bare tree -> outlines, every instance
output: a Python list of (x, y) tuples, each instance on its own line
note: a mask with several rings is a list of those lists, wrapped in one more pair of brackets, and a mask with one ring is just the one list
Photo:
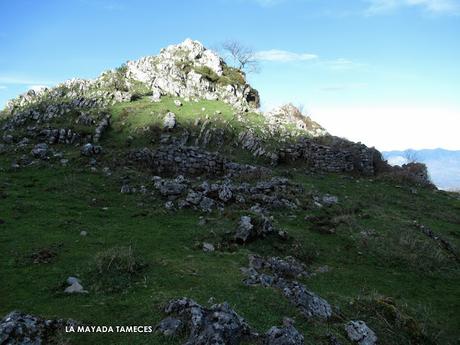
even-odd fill
[(257, 72), (259, 71), (259, 63), (256, 58), (256, 54), (254, 50), (250, 47), (244, 45), (240, 42), (235, 40), (229, 40), (222, 43), (222, 48), (225, 53), (232, 61), (235, 66), (246, 73)]

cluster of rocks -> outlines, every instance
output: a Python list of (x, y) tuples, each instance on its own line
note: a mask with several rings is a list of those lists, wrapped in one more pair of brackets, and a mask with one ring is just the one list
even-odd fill
[(190, 299), (185, 298), (170, 301), (166, 306), (164, 311), (170, 316), (161, 321), (156, 327), (156, 331), (166, 336), (175, 336), (186, 329), (188, 336), (186, 343), (192, 345), (220, 344), (237, 345), (243, 342), (252, 341), (261, 342), (266, 345), (304, 345), (304, 338), (288, 320), (283, 327), (271, 327), (266, 334), (262, 335), (253, 331), (247, 322), (232, 309), (227, 303), (215, 304), (208, 308), (202, 306)]
[(271, 258), (265, 259), (258, 256), (249, 256), (249, 268), (242, 268), (242, 272), (246, 275), (245, 284), (250, 286), (259, 285), (266, 287), (274, 287), (281, 290), (283, 294), (291, 303), (297, 307), (301, 314), (308, 318), (312, 318), (329, 319), (332, 315), (332, 309), (328, 302), (307, 289), (304, 285), (289, 278), (296, 277), (300, 277), (307, 274), (302, 265), (292, 258), (280, 259), (282, 258)]
[(13, 311), (5, 316), (0, 322), (0, 344), (17, 345), (40, 345), (50, 343), (50, 339), (58, 333), (64, 331), (65, 326), (75, 326), (76, 322), (72, 320), (65, 320), (61, 319), (57, 320), (49, 320), (16, 311)]
[[(171, 95), (187, 99), (198, 99), (221, 100), (232, 105), (239, 110), (249, 110), (259, 107), (259, 96), (257, 91), (249, 86), (245, 81), (244, 75), (240, 72), (234, 71), (240, 74), (240, 82), (233, 82), (226, 77), (227, 65), (218, 55), (203, 46), (200, 42), (188, 39), (177, 45), (172, 45), (161, 50), (158, 56), (145, 57), (135, 61), (128, 61), (126, 65), (126, 78), (139, 81), (149, 86), (152, 92), (153, 101), (157, 101), (162, 95)], [(219, 79), (229, 81), (228, 83), (218, 83)]]
[(422, 163), (415, 162), (411, 162), (400, 166), (393, 166), (391, 169), (390, 174), (404, 180), (411, 181), (409, 182), (414, 183), (417, 185), (426, 187), (435, 188), (434, 184), (431, 181), (428, 173), (428, 169), (426, 165)]
[(326, 135), (327, 131), (317, 123), (315, 122), (309, 117), (305, 115), (296, 107), (289, 103), (266, 112), (262, 113), (267, 120), (267, 123), (271, 132), (278, 132), (282, 127), (289, 126), (293, 126), (305, 135), (313, 137), (322, 136)]
[[(295, 199), (295, 195), (303, 191), (302, 187), (290, 183), (287, 179), (275, 177), (266, 181), (261, 181), (253, 185), (245, 182), (241, 183), (235, 183), (228, 179), (220, 182), (210, 183), (206, 181), (193, 185), (191, 181), (180, 175), (174, 179), (164, 178), (157, 176), (153, 177), (154, 188), (157, 189), (160, 194), (167, 199), (166, 208), (172, 208), (176, 207), (181, 208), (191, 207), (200, 209), (208, 212), (215, 208), (222, 209), (225, 205), (236, 203), (241, 205), (250, 204), (256, 205), (250, 210), (260, 214), (255, 221), (257, 225), (256, 227), (250, 222), (254, 221), (248, 216), (247, 226), (241, 226), (239, 232), (241, 241), (244, 242), (260, 232), (267, 233), (272, 231), (272, 226), (268, 224), (268, 218), (263, 214), (262, 210), (268, 208), (296, 208), (297, 204)], [(132, 191), (133, 187), (129, 186), (129, 183), (125, 181), (123, 185), (126, 192)]]
[(261, 213), (258, 215), (256, 220), (249, 216), (243, 216), (240, 218), (238, 226), (234, 235), (234, 241), (241, 243), (245, 243), (257, 238), (261, 238), (265, 237), (270, 234), (274, 233), (275, 229), (269, 217)]

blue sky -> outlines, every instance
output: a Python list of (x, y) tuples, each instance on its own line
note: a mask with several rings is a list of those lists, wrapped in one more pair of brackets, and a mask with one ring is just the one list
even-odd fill
[(51, 85), (73, 77), (93, 78), (106, 69), (118, 66), (126, 60), (157, 54), (162, 47), (180, 42), (188, 37), (199, 40), (210, 48), (227, 39), (235, 39), (253, 47), (262, 60), (260, 73), (249, 76), (251, 83), (260, 91), (264, 108), (287, 102), (304, 105), (313, 118), (325, 126), (332, 133), (384, 149), (396, 149), (441, 147), (460, 150), (460, 139), (456, 138), (456, 128), (460, 128), (460, 0), (216, 0), (212, 1), (82, 0), (2, 1), (0, 5), (0, 104), (36, 85)]

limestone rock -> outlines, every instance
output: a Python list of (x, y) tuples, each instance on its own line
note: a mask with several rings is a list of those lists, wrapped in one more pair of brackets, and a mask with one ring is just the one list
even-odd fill
[(72, 320), (47, 320), (33, 315), (22, 313), (17, 311), (13, 311), (0, 320), (0, 344), (11, 345), (40, 345), (49, 343), (50, 337), (58, 332), (63, 330), (65, 326), (76, 325), (76, 322)]
[(249, 240), (252, 235), (252, 230), (255, 226), (250, 222), (252, 221), (251, 217), (247, 216), (242, 216), (240, 219), (239, 223), (238, 228), (235, 235), (235, 239), (244, 243), (245, 242)]
[(82, 146), (80, 151), (81, 155), (89, 157), (100, 154), (102, 151), (102, 147), (91, 143), (88, 143)]
[(377, 337), (373, 331), (368, 327), (364, 321), (359, 320), (357, 321), (351, 321), (345, 325), (345, 329), (348, 335), (349, 339), (361, 345), (375, 345), (377, 341)]
[(281, 328), (277, 327), (273, 327), (268, 330), (265, 336), (264, 345), (304, 345), (304, 339), (303, 335), (299, 333), (295, 327), (291, 325), (289, 325)]
[(173, 129), (176, 125), (176, 117), (174, 113), (170, 112), (168, 112), (165, 116), (163, 122), (163, 128), (168, 130)]
[[(238, 315), (227, 303), (215, 304), (209, 308), (203, 307), (191, 299), (185, 298), (170, 301), (165, 308), (165, 312), (170, 315), (174, 315), (174, 318), (181, 321), (186, 325), (188, 333), (188, 339), (186, 343), (192, 345), (218, 344), (237, 345), (243, 340), (251, 335), (250, 327), (243, 318)], [(159, 324), (171, 324), (171, 321), (165, 322)]]
[(31, 152), (34, 157), (42, 159), (46, 158), (47, 154), (49, 149), (47, 144), (45, 143), (40, 143), (36, 145), (35, 145)]

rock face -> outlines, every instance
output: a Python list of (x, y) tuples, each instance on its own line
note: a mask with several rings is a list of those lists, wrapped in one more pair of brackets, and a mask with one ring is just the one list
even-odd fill
[(22, 313), (17, 311), (13, 311), (4, 317), (0, 322), (0, 344), (11, 345), (41, 345), (47, 344), (50, 337), (54, 335), (57, 331), (62, 330), (67, 325), (74, 325), (76, 322), (69, 320), (46, 320), (36, 316)]
[(364, 321), (357, 320), (359, 321), (351, 321), (345, 325), (345, 329), (348, 335), (349, 339), (361, 345), (375, 345), (377, 341), (377, 337), (373, 331), (368, 327)]
[[(126, 77), (143, 83), (149, 86), (155, 96), (162, 95), (171, 95), (186, 98), (202, 98), (210, 100), (220, 99), (241, 110), (247, 110), (259, 107), (259, 97), (257, 91), (250, 87), (246, 82), (243, 74), (227, 66), (223, 60), (216, 54), (203, 46), (200, 42), (188, 39), (177, 45), (172, 45), (161, 50), (158, 56), (145, 57), (139, 60), (126, 62)], [(239, 74), (238, 80), (229, 78), (230, 72)]]

